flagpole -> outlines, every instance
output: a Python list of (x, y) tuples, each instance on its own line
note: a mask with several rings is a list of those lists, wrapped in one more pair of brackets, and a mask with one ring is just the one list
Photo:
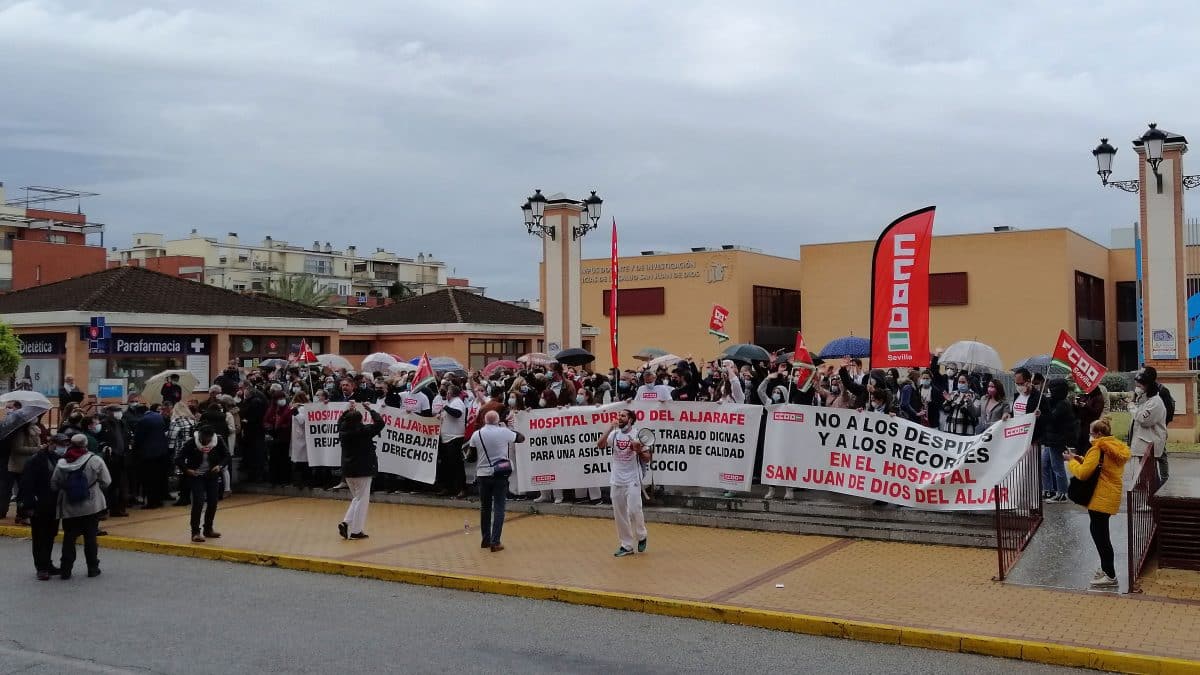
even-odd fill
[(612, 363), (613, 394), (617, 393), (620, 374), (619, 360), (618, 333), (619, 321), (618, 312), (619, 276), (619, 258), (618, 235), (615, 217), (612, 218), (610, 273), (610, 301), (609, 305), (610, 323), (610, 355)]

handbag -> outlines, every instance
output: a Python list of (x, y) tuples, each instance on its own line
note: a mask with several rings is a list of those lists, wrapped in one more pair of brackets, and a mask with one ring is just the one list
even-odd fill
[(1070, 478), (1067, 494), (1068, 498), (1075, 503), (1087, 507), (1092, 499), (1102, 471), (1104, 456), (1103, 449), (1100, 452), (1100, 459), (1097, 465), (1096, 469), (1090, 477), (1086, 479), (1081, 479), (1074, 477)]
[(499, 478), (508, 478), (512, 473), (513, 468), (511, 462), (506, 458), (499, 458), (496, 460), (491, 460), (482, 436), (480, 432), (476, 432), (480, 440), (480, 445), (484, 451), (485, 457), (492, 469), (493, 476)]

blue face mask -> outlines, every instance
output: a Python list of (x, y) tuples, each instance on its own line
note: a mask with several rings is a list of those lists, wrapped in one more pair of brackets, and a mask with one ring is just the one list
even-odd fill
[(969, 385), (965, 384), (959, 384), (957, 387), (958, 392), (962, 393), (966, 393), (970, 391)]
[(629, 382), (623, 380), (619, 382), (618, 386), (620, 390), (625, 391), (629, 389)]

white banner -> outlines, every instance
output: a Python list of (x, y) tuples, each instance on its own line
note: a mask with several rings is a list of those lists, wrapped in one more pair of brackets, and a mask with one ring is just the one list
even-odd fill
[[(764, 484), (833, 491), (927, 510), (966, 510), (995, 508), (993, 488), (1002, 480), (1029, 447), (1033, 429), (1034, 415), (1023, 415), (995, 424), (979, 436), (959, 436), (934, 430), (896, 417), (847, 410), (791, 405), (768, 405), (762, 480)], [(1008, 497), (1002, 488), (1000, 498), (1003, 505)]]
[(596, 446), (598, 440), (612, 422), (616, 420), (618, 411), (625, 408), (625, 404), (615, 403), (601, 406), (558, 408), (523, 411), (517, 414), (514, 429), (526, 437), (526, 441), (515, 445), (515, 460), (518, 492), (553, 489), (566, 489), (608, 486), (611, 449), (600, 450)]
[(379, 410), (385, 426), (377, 441), (377, 453), (380, 472), (398, 475), (428, 484), (435, 484), (441, 426), (440, 419), (413, 415), (401, 409), (383, 406)]
[[(637, 428), (649, 428), (657, 435), (650, 472), (656, 485), (707, 487), (746, 491), (750, 489), (755, 452), (762, 415), (762, 407), (736, 404), (704, 404), (688, 402), (642, 402), (633, 406), (638, 416)], [(608, 485), (611, 451), (596, 448), (597, 441), (628, 403), (616, 403), (603, 406), (575, 407), (526, 411), (518, 414), (515, 427), (527, 440), (515, 447), (519, 491), (597, 487)]]
[(651, 471), (655, 485), (704, 487), (749, 492), (763, 410), (762, 406), (725, 403), (672, 402), (637, 402), (632, 406), (638, 413), (638, 428), (653, 429), (657, 438), (652, 450)]
[(349, 407), (350, 403), (311, 403), (303, 406), (301, 414), (304, 418), (305, 426), (305, 438), (307, 445), (308, 459), (310, 467), (341, 467), (341, 450), (338, 429), (338, 420)]

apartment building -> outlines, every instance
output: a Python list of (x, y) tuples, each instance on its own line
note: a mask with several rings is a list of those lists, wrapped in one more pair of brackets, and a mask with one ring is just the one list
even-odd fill
[(194, 230), (186, 238), (170, 240), (158, 233), (135, 233), (130, 248), (111, 250), (109, 265), (136, 265), (187, 278), (201, 279), (208, 284), (239, 292), (265, 291), (271, 281), (298, 275), (312, 275), (331, 296), (326, 306), (355, 309), (379, 306), (391, 296), (393, 287), (398, 284), (405, 289), (404, 295), (420, 295), (452, 286), (461, 290), (475, 291), (466, 280), (448, 276), (446, 264), (429, 253), (418, 253), (414, 259), (379, 248), (370, 253), (360, 252), (355, 245), (336, 250), (330, 242), (315, 241), (308, 245), (300, 245), (267, 236), (260, 242), (243, 242), (237, 233), (231, 232), (222, 238), (205, 236)]
[[(0, 182), (0, 292), (25, 289), (104, 269), (105, 259), (103, 244), (104, 225), (89, 222), (79, 206), (73, 213), (45, 208), (56, 202), (93, 196), (93, 193), (49, 187), (26, 187), (6, 194), (4, 183)], [(88, 244), (88, 235), (99, 234), (99, 245)]]

